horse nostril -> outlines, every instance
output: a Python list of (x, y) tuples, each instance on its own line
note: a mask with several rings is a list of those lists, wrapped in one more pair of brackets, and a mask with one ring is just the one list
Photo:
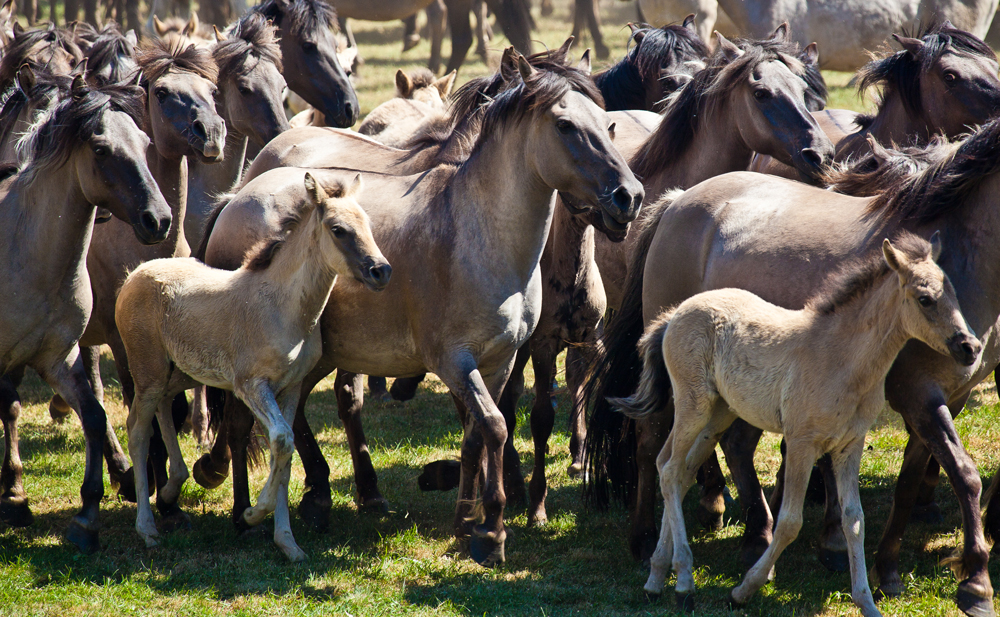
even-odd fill
[(207, 141), (207, 131), (204, 124), (199, 120), (195, 120), (192, 125), (192, 131), (195, 136), (202, 141)]

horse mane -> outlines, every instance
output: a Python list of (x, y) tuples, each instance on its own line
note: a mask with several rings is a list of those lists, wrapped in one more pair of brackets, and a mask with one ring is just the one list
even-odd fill
[(133, 75), (138, 65), (137, 61), (133, 67), (128, 67), (119, 60), (123, 58), (130, 58), (134, 61), (136, 57), (136, 49), (132, 42), (123, 34), (114, 22), (104, 27), (93, 41), (87, 53), (87, 74), (97, 77), (104, 66), (111, 66), (111, 73), (107, 83), (115, 83), (126, 80)]
[(250, 64), (246, 60), (253, 58), (274, 64), (279, 71), (283, 70), (281, 53), (275, 34), (276, 28), (266, 20), (262, 14), (251, 11), (236, 23), (225, 40), (220, 41), (213, 49), (212, 54), (221, 74), (226, 75), (238, 75), (247, 73), (255, 67), (257, 63)]
[(411, 157), (431, 147), (440, 147), (433, 164), (463, 164), (486, 139), (535, 110), (553, 105), (569, 91), (574, 90), (582, 93), (603, 108), (604, 104), (600, 91), (588, 74), (567, 65), (566, 53), (559, 50), (538, 52), (526, 59), (537, 71), (526, 83), (518, 76), (511, 79), (504, 75), (502, 68), (495, 75), (470, 80), (453, 94), (450, 112), (440, 120), (422, 129), (405, 147), (411, 151)]
[(873, 145), (874, 150), (856, 159), (850, 159), (841, 163), (835, 163), (821, 175), (821, 183), (836, 192), (857, 197), (869, 197), (879, 195), (900, 185), (905, 179), (915, 175), (951, 156), (959, 144), (948, 140), (942, 135), (935, 135), (927, 146), (897, 147), (883, 148), (877, 144)]
[(143, 89), (130, 84), (111, 84), (89, 89), (80, 97), (66, 96), (59, 103), (40, 114), (37, 120), (16, 145), (21, 182), (29, 185), (41, 172), (58, 167), (66, 162), (74, 149), (90, 138), (98, 128), (103, 113), (109, 109), (126, 113), (139, 127), (143, 126), (145, 111), (145, 98)]
[(40, 63), (33, 59), (31, 51), (38, 43), (46, 43), (50, 46), (62, 48), (72, 56), (76, 63), (83, 59), (83, 53), (68, 32), (57, 28), (51, 24), (46, 28), (17, 33), (12, 41), (4, 50), (3, 55), (0, 59), (0, 88), (6, 88), (13, 80), (18, 70), (23, 64), (28, 63), (33, 70), (46, 68), (46, 65)]
[(889, 186), (868, 205), (867, 214), (884, 220), (900, 219), (922, 223), (930, 222), (945, 214), (963, 206), (966, 198), (977, 188), (984, 179), (1000, 171), (1000, 120), (995, 120), (979, 128), (944, 156), (921, 172), (901, 179)]
[(594, 75), (593, 79), (604, 97), (608, 110), (641, 109), (645, 104), (645, 83), (659, 79), (662, 66), (672, 65), (691, 60), (700, 60), (712, 54), (697, 33), (682, 25), (672, 24), (657, 29), (644, 23), (641, 28), (632, 33), (628, 42), (639, 41), (627, 51), (625, 58), (608, 69)]
[(710, 59), (707, 66), (671, 96), (660, 124), (629, 164), (633, 172), (640, 177), (651, 177), (669, 163), (682, 157), (693, 141), (702, 119), (727, 98), (730, 91), (748, 78), (757, 67), (764, 62), (777, 60), (783, 63), (796, 75), (802, 75), (804, 71), (802, 62), (796, 57), (799, 52), (797, 44), (783, 41), (736, 39), (734, 43), (745, 53), (731, 62), (719, 48)]
[[(332, 29), (339, 32), (339, 24), (334, 7), (323, 0), (264, 0), (262, 3), (252, 8), (251, 12), (261, 14), (277, 26), (296, 36), (323, 29)], [(283, 25), (285, 18), (289, 21)]]
[(68, 94), (72, 84), (72, 80), (69, 76), (55, 74), (43, 69), (33, 70), (34, 84), (29, 92), (25, 92), (16, 84), (12, 84), (3, 97), (0, 107), (0, 141), (7, 141), (16, 125), (20, 115), (29, 104), (36, 103), (37, 111), (41, 113), (54, 105)]
[[(922, 74), (928, 71), (948, 48), (953, 50), (997, 61), (997, 56), (990, 47), (977, 37), (963, 30), (956, 28), (945, 22), (944, 24), (934, 23), (918, 30), (913, 37), (922, 40), (924, 45), (916, 56), (904, 49), (873, 60), (859, 70), (857, 79), (859, 95), (864, 95), (871, 87), (878, 90), (879, 110), (892, 93), (898, 93), (905, 109), (916, 116), (922, 116), (924, 112), (920, 94), (920, 79)], [(904, 31), (904, 36), (910, 36)]]
[(276, 236), (261, 241), (247, 253), (242, 266), (246, 271), (262, 271), (267, 269), (273, 262), (293, 231), (298, 228), (304, 218), (301, 209), (297, 208), (296, 210), (285, 215), (279, 223), (279, 231)]
[(137, 59), (143, 72), (143, 84), (149, 84), (155, 82), (173, 68), (181, 71), (193, 73), (214, 83), (217, 82), (219, 70), (210, 52), (206, 50), (179, 38), (168, 41), (164, 40), (155, 40), (138, 51)]
[[(885, 261), (880, 242), (877, 249), (862, 257), (850, 260), (837, 269), (826, 281), (815, 295), (806, 303), (806, 307), (825, 315), (829, 315), (859, 299), (885, 279), (893, 271)], [(907, 231), (901, 231), (891, 240), (894, 247), (912, 260), (929, 258), (931, 252), (931, 243), (917, 235)]]

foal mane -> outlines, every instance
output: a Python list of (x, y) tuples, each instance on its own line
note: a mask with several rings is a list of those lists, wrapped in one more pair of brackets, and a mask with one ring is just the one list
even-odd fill
[(140, 49), (137, 55), (137, 59), (143, 72), (143, 82), (146, 86), (156, 81), (172, 69), (195, 74), (214, 83), (217, 82), (219, 70), (210, 52), (177, 37), (169, 41), (157, 39)]
[[(136, 59), (136, 48), (132, 41), (123, 34), (115, 23), (111, 23), (103, 28), (91, 45), (87, 53), (87, 73), (102, 81), (105, 79), (98, 77), (102, 68), (106, 66), (112, 67), (111, 73), (107, 83), (115, 83), (126, 80), (133, 75), (138, 66)], [(127, 67), (125, 63), (120, 62), (121, 58), (131, 58), (135, 64), (131, 67)]]
[(949, 148), (947, 153), (920, 173), (900, 179), (888, 187), (869, 204), (867, 213), (886, 222), (890, 220), (904, 220), (925, 223), (932, 221), (963, 206), (966, 199), (986, 178), (1000, 171), (1000, 118), (980, 127), (956, 147), (938, 144), (936, 148)]
[[(862, 257), (850, 260), (835, 271), (825, 282), (814, 296), (807, 301), (806, 307), (825, 315), (829, 315), (859, 299), (883, 281), (892, 271), (885, 260), (879, 243), (877, 249)], [(925, 259), (931, 255), (931, 243), (917, 235), (907, 231), (901, 231), (892, 240), (893, 246), (912, 260)]]
[[(954, 51), (997, 61), (997, 56), (989, 46), (977, 37), (963, 30), (956, 28), (947, 23), (933, 23), (917, 31), (913, 37), (922, 40), (924, 44), (916, 56), (905, 49), (887, 54), (870, 62), (858, 71), (858, 92), (861, 97), (872, 87), (878, 90), (879, 112), (891, 94), (898, 93), (905, 108), (915, 116), (922, 116), (924, 112), (920, 92), (922, 74), (928, 72), (945, 51), (950, 48)], [(862, 116), (857, 123), (864, 128), (870, 124), (875, 116)], [(904, 31), (904, 36), (910, 36)]]
[[(224, 75), (240, 75), (248, 73), (262, 60), (275, 65), (279, 71), (283, 70), (281, 52), (275, 35), (276, 27), (267, 21), (261, 13), (250, 12), (236, 23), (225, 40), (220, 41), (214, 48), (212, 53), (220, 73)], [(256, 62), (247, 62), (254, 57)]]
[(593, 80), (601, 91), (609, 110), (635, 109), (645, 103), (645, 80), (659, 80), (662, 67), (692, 60), (701, 60), (711, 55), (709, 48), (696, 32), (682, 25), (672, 24), (657, 28), (644, 24), (630, 35), (629, 42), (637, 41), (628, 51), (625, 58), (608, 69), (592, 76)]
[[(296, 36), (300, 36), (324, 29), (332, 29), (339, 32), (339, 24), (334, 7), (323, 0), (264, 0), (262, 3), (252, 8), (251, 12), (260, 14), (288, 33)], [(286, 18), (287, 22), (283, 23)]]
[(671, 162), (683, 156), (692, 143), (703, 117), (728, 99), (730, 91), (748, 78), (757, 67), (764, 62), (777, 60), (783, 63), (795, 74), (801, 76), (804, 72), (803, 64), (797, 57), (799, 50), (797, 44), (783, 41), (738, 39), (733, 42), (745, 53), (731, 62), (719, 47), (710, 59), (707, 66), (671, 96), (660, 124), (629, 164), (633, 172), (639, 177), (651, 177)]
[(139, 126), (143, 126), (145, 110), (144, 90), (131, 84), (110, 84), (93, 88), (89, 88), (80, 96), (66, 96), (59, 103), (45, 111), (19, 141), (16, 145), (20, 175), (19, 180), (24, 184), (30, 184), (42, 172), (56, 168), (65, 163), (74, 149), (87, 140), (98, 128), (102, 115), (109, 110), (124, 112)]
[(27, 62), (33, 70), (47, 68), (46, 65), (35, 60), (32, 53), (34, 47), (40, 43), (47, 43), (49, 47), (62, 48), (74, 58), (74, 64), (83, 59), (83, 54), (70, 33), (50, 25), (46, 28), (16, 33), (11, 43), (4, 49), (2, 59), (0, 59), (0, 87), (5, 88), (12, 82), (19, 68)]

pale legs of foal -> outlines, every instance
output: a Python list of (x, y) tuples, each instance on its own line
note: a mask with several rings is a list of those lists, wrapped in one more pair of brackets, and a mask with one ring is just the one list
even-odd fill
[(274, 512), (274, 541), (290, 561), (295, 562), (305, 560), (307, 556), (296, 543), (291, 530), (288, 503), (288, 487), (290, 476), (292, 454), (294, 453), (294, 435), (291, 427), (301, 390), (301, 384), (289, 384), (278, 401), (266, 380), (251, 380), (234, 393), (247, 404), (259, 424), (267, 434), (271, 456), (270, 473), (258, 496), (257, 504), (243, 512), (243, 520), (252, 527), (261, 523), (267, 514)]

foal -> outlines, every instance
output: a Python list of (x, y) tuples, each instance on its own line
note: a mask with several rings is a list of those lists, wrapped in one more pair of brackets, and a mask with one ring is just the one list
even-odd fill
[(131, 366), (136, 390), (128, 419), (129, 439), (138, 499), (137, 530), (149, 546), (156, 546), (157, 532), (148, 498), (146, 462), (154, 412), (160, 424), (172, 464), (168, 482), (160, 492), (174, 502), (187, 475), (176, 437), (169, 406), (173, 396), (200, 383), (233, 391), (250, 409), (259, 424), (267, 431), (272, 458), (269, 476), (254, 507), (243, 512), (244, 523), (257, 526), (268, 513), (275, 512), (274, 540), (291, 562), (307, 557), (293, 539), (289, 523), (287, 492), (294, 441), (291, 426), (303, 380), (322, 354), (320, 331), (315, 327), (339, 274), (351, 275), (375, 291), (386, 287), (392, 270), (372, 238), (369, 218), (356, 201), (362, 183), (358, 175), (348, 187), (338, 183), (327, 191), (307, 173), (304, 180), (308, 197), (287, 215), (277, 239), (261, 247), (236, 271), (217, 270), (190, 258), (155, 259), (138, 267), (124, 282), (116, 304), (116, 320)]
[(773, 542), (730, 595), (732, 605), (743, 605), (767, 580), (780, 553), (798, 534), (804, 497), (813, 463), (824, 453), (832, 453), (850, 561), (853, 599), (866, 617), (879, 615), (867, 580), (864, 553), (864, 521), (859, 495), (858, 476), (865, 435), (884, 406), (885, 378), (898, 353), (912, 337), (968, 367), (976, 362), (982, 347), (962, 316), (952, 283), (936, 263), (941, 247), (938, 232), (929, 243), (909, 233), (900, 236), (895, 247), (887, 238), (882, 244), (882, 257), (859, 261), (844, 269), (828, 293), (816, 295), (802, 310), (792, 311), (771, 304), (746, 290), (724, 289), (703, 292), (664, 312), (648, 328), (639, 344), (644, 366), (638, 391), (627, 399), (610, 399), (624, 414), (637, 418), (661, 411), (667, 403), (663, 396), (673, 386), (675, 409), (673, 429), (657, 460), (665, 506), (661, 530), (645, 591), (660, 594), (672, 553), (678, 603), (689, 609), (694, 588), (691, 553), (688, 545), (681, 506), (682, 497), (694, 483), (696, 471), (711, 454), (720, 436), (737, 417), (765, 430), (784, 434), (787, 445), (784, 498)]

